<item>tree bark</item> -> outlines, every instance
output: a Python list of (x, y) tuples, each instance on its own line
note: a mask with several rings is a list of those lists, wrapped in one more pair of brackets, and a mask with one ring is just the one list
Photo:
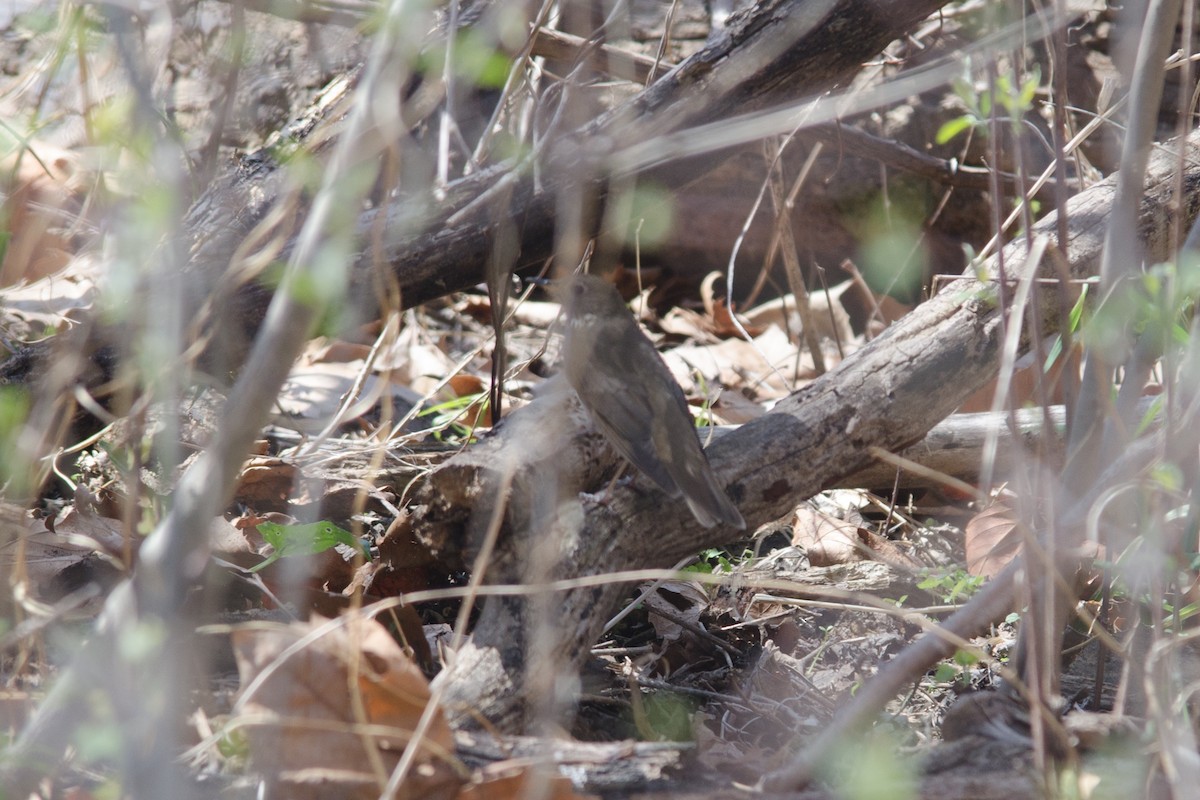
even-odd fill
[[(451, 187), (447, 202), (412, 232), (412, 204), (386, 209), (387, 230), (401, 233), (385, 243), (382, 254), (365, 251), (357, 258), (355, 284), (370, 285), (366, 275), (381, 258), (398, 282), (406, 305), (414, 305), (479, 283), (495, 229), (492, 210), (476, 201), (504, 181), (511, 181), (509, 207), (503, 210), (520, 232), (520, 265), (539, 265), (554, 251), (556, 208), (563, 192), (584, 182), (598, 195), (605, 191), (605, 160), (625, 147), (702, 124), (812, 96), (845, 83), (886, 46), (944, 4), (938, 0), (848, 0), (805, 2), (798, 0), (768, 0), (733, 18), (722, 35), (629, 101), (557, 143), (538, 168), (539, 181), (528, 171), (519, 173), (506, 163), (458, 181)], [(721, 154), (710, 154), (652, 169), (654, 179), (671, 189), (693, 182), (721, 162)], [(363, 216), (363, 229), (369, 229), (373, 213)]]
[[(996, 283), (962, 278), (913, 311), (832, 371), (789, 397), (772, 412), (714, 443), (707, 451), (710, 462), (751, 528), (785, 515), (797, 503), (872, 464), (871, 447), (897, 452), (917, 441), (998, 370), (1003, 326)], [(669, 500), (641, 479), (617, 487), (605, 503), (583, 494), (574, 509), (559, 508), (550, 521), (529, 512), (539, 501), (515, 489), (509, 501), (513, 535), (503, 540), (489, 581), (528, 580), (533, 555), (558, 544), (555, 565), (533, 578), (590, 576), (632, 568), (668, 567), (689, 554), (730, 541), (736, 532), (696, 527), (684, 503)], [(451, 710), (469, 708), (505, 729), (519, 730), (530, 721), (532, 675), (547, 669), (547, 663), (530, 665), (530, 652), (554, 655), (556, 667), (570, 674), (585, 658), (612, 608), (628, 587), (615, 583), (554, 593), (551, 602), (508, 597), (487, 604), (471, 638), (440, 678)], [(1152, 159), (1140, 213), (1140, 233), (1150, 262), (1168, 257), (1174, 176), (1182, 163), (1185, 170), (1179, 224), (1186, 230), (1200, 208), (1200, 132), (1187, 139), (1183, 162), (1175, 147), (1168, 146)], [(1079, 194), (1068, 203), (1070, 240), (1066, 249), (1072, 278), (1089, 277), (1096, 269), (1116, 182), (1111, 178)], [(521, 431), (525, 409), (507, 418), (488, 448), (506, 455), (512, 475), (534, 474), (533, 464), (547, 453), (528, 453), (520, 440), (506, 440), (508, 426)], [(1009, 278), (1056, 277), (1047, 257), (1039, 264), (1028, 264), (1025, 238), (1002, 250)], [(1056, 214), (1037, 222), (1031, 235), (1056, 244)], [(1057, 307), (1047, 291), (1041, 314), (1043, 332), (1057, 329)], [(415, 530), (443, 528), (432, 514), (411, 520)], [(475, 483), (481, 486), (500, 486), (492, 468)], [(427, 499), (441, 491), (436, 474), (421, 494)], [(554, 615), (552, 624), (538, 617), (539, 601)], [(492, 502), (486, 490), (475, 496), (477, 507)], [(988, 274), (997, 274), (993, 257)]]
[[(540, 265), (554, 251), (563, 193), (580, 193), (600, 200), (606, 191), (605, 161), (625, 146), (708, 122), (813, 96), (846, 82), (870, 59), (945, 3), (941, 0), (767, 0), (730, 19), (727, 29), (702, 50), (616, 109), (573, 130), (537, 156), (536, 163), (499, 163), (452, 182), (439, 196), (428, 188), (359, 215), (360, 251), (354, 256), (349, 275), (349, 299), (366, 318), (380, 308), (380, 284), (396, 288), (404, 308), (480, 284), (501, 223), (512, 225), (519, 237), (518, 268)], [(241, 366), (272, 295), (258, 280), (238, 275), (246, 255), (238, 252), (252, 236), (265, 248), (278, 237), (287, 242), (273, 259), (287, 259), (306, 209), (302, 199), (287, 196), (287, 179), (267, 150), (244, 158), (217, 181), (195, 202), (183, 224), (189, 259), (183, 276), (195, 305), (212, 312), (201, 328), (208, 341), (205, 366), (216, 375), (234, 374)], [(310, 138), (343, 117), (354, 78), (331, 87), (306, 115), (288, 128), (294, 137)], [(692, 182), (720, 163), (720, 155), (712, 154), (655, 168), (654, 179), (669, 188)], [(0, 382), (27, 382), (40, 353), (21, 352), (0, 366)], [(88, 352), (122, 338), (99, 331), (75, 349)], [(408, 138), (403, 147), (421, 148), (417, 139)]]

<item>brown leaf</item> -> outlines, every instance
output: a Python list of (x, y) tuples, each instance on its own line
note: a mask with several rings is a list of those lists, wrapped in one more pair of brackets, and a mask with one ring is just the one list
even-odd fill
[(266, 456), (249, 458), (239, 476), (234, 496), (236, 501), (262, 512), (270, 511), (283, 512), (288, 509), (289, 499), (299, 504), (310, 500), (305, 493), (298, 497), (293, 497), (293, 487), (297, 485), (304, 487), (305, 481), (298, 481), (299, 471), (295, 466), (275, 457)]
[(486, 387), (482, 379), (478, 376), (465, 373), (460, 373), (450, 377), (447, 381), (447, 385), (455, 397), (463, 397), (480, 394), (485, 391)]
[(647, 607), (649, 620), (661, 640), (668, 642), (680, 639), (686, 631), (680, 622), (690, 624), (695, 629), (701, 627), (700, 621), (701, 615), (709, 605), (708, 595), (697, 585), (682, 581), (667, 581), (643, 598), (643, 604)]
[[(262, 772), (270, 795), (303, 800), (307, 798), (377, 798), (416, 728), (431, 695), (426, 679), (382, 626), (373, 620), (356, 617), (294, 648), (300, 640), (328, 627), (326, 620), (266, 630), (239, 629), (232, 636), (242, 686), (238, 705), (254, 764)], [(395, 797), (405, 799), (454, 797), (462, 781), (463, 768), (453, 758), (453, 736), (441, 713), (436, 713), (421, 743), (412, 769)], [(372, 758), (367, 748), (372, 748), (378, 760)]]
[[(479, 395), (486, 391), (486, 386), (480, 377), (465, 373), (461, 373), (448, 378), (447, 387), (454, 397), (460, 398)], [(476, 403), (468, 411), (462, 422), (469, 427), (481, 426), (486, 427), (491, 427), (493, 423), (490, 412), (490, 408), (486, 408), (480, 403)]]
[(715, 415), (726, 424), (744, 424), (765, 415), (766, 410), (763, 406), (748, 399), (740, 392), (724, 388), (712, 404), (711, 409)]
[[(125, 568), (99, 541), (114, 533), (114, 521), (92, 515), (72, 515), (77, 522), (61, 533), (47, 527), (47, 519), (37, 518), (18, 506), (2, 503), (0, 507), (0, 619), (13, 613), (9, 600), (20, 595), (26, 604), (38, 602), (54, 603), (94, 584), (102, 589), (114, 587)], [(93, 597), (86, 609), (91, 610), (103, 602), (102, 598)]]
[(860, 544), (860, 526), (855, 523), (837, 518), (806, 505), (796, 508), (793, 520), (792, 544), (805, 548), (812, 566), (827, 566), (865, 560), (866, 556)]
[(86, 548), (90, 548), (116, 558), (121, 558), (127, 550), (126, 526), (119, 520), (102, 516), (77, 505), (67, 506), (53, 522), (53, 530), (63, 543), (67, 543)]
[[(805, 547), (811, 566), (820, 567), (868, 560), (879, 561), (903, 570), (912, 570), (920, 567), (920, 563), (896, 543), (874, 532), (865, 524), (855, 498), (862, 493), (846, 490), (822, 495), (796, 509), (793, 519), (793, 545)], [(833, 513), (821, 509), (825, 507), (839, 509)], [(822, 507), (814, 507), (813, 502), (823, 502)]]
[(708, 318), (707, 325), (711, 332), (722, 339), (737, 338), (744, 339), (747, 332), (751, 338), (761, 335), (766, 328), (743, 321), (744, 334), (733, 318), (733, 309), (727, 305), (725, 295), (716, 289), (716, 282), (723, 277), (720, 273), (713, 272), (707, 275), (701, 284), (701, 295)]
[(5, 229), (10, 235), (0, 261), (0, 287), (46, 277), (65, 267), (71, 259), (75, 248), (69, 239), (60, 233), (64, 211), (73, 212), (81, 206), (89, 177), (78, 154), (38, 141), (27, 142), (30, 152), (20, 151), (13, 153), (0, 162), (0, 169), (8, 179), (1, 194), (0, 213), (6, 221)]
[(605, 278), (616, 287), (623, 298), (629, 300), (637, 296), (648, 287), (653, 287), (656, 292), (668, 291), (679, 288), (680, 281), (669, 281), (664, 285), (662, 269), (640, 268), (636, 270), (630, 270), (619, 265)]
[(990, 577), (998, 573), (1020, 553), (1022, 544), (1021, 534), (1011, 508), (1002, 502), (997, 501), (978, 513), (967, 523), (965, 531), (965, 547), (968, 571), (971, 575)]
[[(213, 554), (242, 566), (252, 566), (262, 560), (259, 551), (262, 543), (261, 535), (255, 535), (253, 542), (247, 532), (254, 530), (252, 526), (244, 524), (245, 518), (240, 519), (237, 523), (218, 517), (210, 525), (209, 544)], [(255, 518), (261, 522), (263, 518)]]

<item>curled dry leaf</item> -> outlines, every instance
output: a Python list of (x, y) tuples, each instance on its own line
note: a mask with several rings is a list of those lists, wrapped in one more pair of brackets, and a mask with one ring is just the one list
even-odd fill
[[(841, 343), (842, 347), (848, 352), (859, 347), (861, 340), (854, 332), (850, 315), (841, 301), (849, 284), (843, 283), (830, 289), (811, 292), (809, 296), (810, 315), (819, 338)], [(765, 329), (776, 326), (796, 336), (802, 332), (794, 295), (788, 295), (764, 302), (747, 311), (743, 315), (749, 324)]]
[[(451, 376), (447, 381), (447, 388), (454, 398), (464, 398), (481, 395), (487, 391), (487, 384), (478, 376), (466, 372)], [(471, 428), (480, 426), (485, 427), (492, 427), (493, 422), (490, 408), (480, 403), (475, 403), (466, 410), (466, 414), (461, 423)]]
[(804, 548), (813, 567), (824, 567), (861, 561), (879, 561), (901, 570), (916, 570), (922, 565), (898, 544), (873, 531), (861, 512), (867, 503), (866, 494), (856, 490), (839, 490), (819, 495), (798, 507), (794, 513), (792, 544)]
[(287, 510), (289, 502), (300, 503), (312, 501), (309, 496), (296, 496), (305, 489), (304, 481), (298, 480), (300, 476), (298, 468), (277, 457), (267, 456), (248, 459), (241, 472), (235, 492), (235, 500), (263, 512), (272, 511), (283, 512)]
[[(268, 785), (268, 795), (302, 800), (331, 797), (377, 799), (413, 735), (430, 697), (428, 682), (384, 628), (373, 620), (355, 617), (290, 651), (303, 638), (329, 625), (324, 619), (266, 630), (240, 629), (232, 635), (241, 684), (238, 709), (254, 763)], [(453, 757), (453, 735), (441, 714), (437, 713), (418, 746), (417, 756), (396, 797), (405, 800), (454, 798), (463, 782), (463, 769)]]
[(309, 359), (311, 363), (343, 363), (364, 362), (371, 354), (371, 344), (337, 339), (331, 340), (323, 339), (317, 347), (310, 349)]
[(95, 261), (86, 257), (77, 257), (63, 270), (31, 282), (0, 288), (0, 309), (4, 310), (0, 322), (3, 326), (3, 334), (10, 339), (34, 340), (44, 338), (50, 331), (71, 326), (93, 302), (96, 291)]
[(792, 544), (805, 549), (811, 565), (820, 567), (868, 559), (860, 540), (861, 527), (856, 522), (836, 518), (805, 504), (796, 509), (793, 519)]
[(684, 625), (690, 625), (694, 629), (702, 628), (700, 620), (702, 614), (709, 606), (709, 597), (697, 584), (681, 581), (666, 581), (657, 590), (646, 595), (642, 601), (649, 611), (649, 620), (661, 640), (668, 642), (680, 639), (685, 633)]
[(742, 424), (763, 416), (767, 410), (759, 404), (752, 401), (739, 392), (723, 388), (711, 406), (713, 413), (726, 424)]
[(752, 337), (756, 337), (764, 331), (764, 327), (748, 323), (743, 320), (740, 328), (733, 318), (733, 311), (727, 303), (727, 299), (722, 287), (716, 284), (724, 277), (720, 272), (711, 272), (704, 279), (701, 286), (701, 293), (707, 317), (705, 321), (709, 331), (720, 338), (745, 338), (747, 333)]
[[(375, 374), (362, 376), (363, 362), (346, 363), (326, 362), (306, 367), (298, 367), (292, 370), (282, 388), (276, 404), (277, 412), (272, 420), (276, 425), (304, 433), (315, 434), (326, 428), (340, 412), (339, 421), (344, 425), (359, 419), (373, 410), (383, 401), (392, 404), (392, 408), (407, 411), (419, 399), (418, 395)], [(358, 393), (349, 404), (345, 401), (357, 387)]]
[(796, 349), (780, 328), (770, 327), (752, 343), (738, 338), (726, 339), (715, 345), (682, 345), (664, 353), (664, 359), (687, 394), (696, 385), (692, 372), (702, 374), (709, 383), (718, 382), (724, 387), (753, 386), (757, 398), (774, 398), (786, 396), (792, 389), (797, 367)]

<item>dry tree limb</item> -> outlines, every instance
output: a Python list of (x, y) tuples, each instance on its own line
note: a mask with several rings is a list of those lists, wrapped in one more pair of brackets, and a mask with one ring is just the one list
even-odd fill
[[(542, 264), (553, 251), (560, 228), (559, 207), (564, 193), (582, 193), (601, 200), (607, 190), (606, 161), (626, 147), (748, 112), (793, 102), (848, 82), (861, 66), (940, 7), (943, 0), (819, 0), (767, 0), (731, 18), (727, 29), (700, 51), (616, 109), (551, 143), (534, 163), (501, 162), (454, 181), (437, 194), (431, 186), (361, 214), (357, 222), (362, 247), (353, 257), (348, 296), (364, 316), (374, 314), (382, 301), (376, 288), (382, 283), (395, 287), (405, 308), (483, 283), (501, 218), (518, 235), (519, 268)], [(190, 209), (184, 222), (188, 261), (182, 278), (197, 308), (208, 303), (214, 315), (204, 322), (204, 337), (210, 337), (207, 368), (221, 375), (238, 371), (272, 295), (252, 274), (240, 275), (249, 237), (259, 239), (263, 263), (291, 255), (296, 235), (288, 228), (307, 213), (304, 206), (285, 204), (287, 179), (266, 150), (243, 160), (212, 184)], [(339, 123), (350, 100), (349, 79), (334, 84), (305, 119), (289, 127), (292, 136), (319, 142)], [(721, 161), (717, 153), (654, 168), (653, 179), (670, 188), (698, 179)], [(0, 382), (27, 382), (37, 354), (19, 353), (0, 366)], [(433, 103), (439, 97), (437, 85), (424, 88)], [(418, 148), (420, 143), (410, 137), (402, 146)], [(219, 289), (220, 302), (209, 303)]]
[[(1001, 347), (1001, 316), (994, 285), (963, 278), (915, 310), (834, 370), (788, 398), (773, 412), (713, 444), (707, 451), (711, 462), (749, 524), (758, 525), (782, 516), (800, 501), (871, 464), (871, 447), (899, 451), (915, 442), (997, 372)], [(503, 543), (494, 580), (516, 579), (532, 545), (521, 536), (536, 536), (540, 549), (556, 535), (564, 548), (554, 577), (600, 574), (635, 567), (667, 567), (687, 555), (728, 541), (731, 531), (697, 529), (685, 507), (636, 482), (616, 489), (605, 505), (585, 496), (579, 527), (531, 533), (514, 526), (518, 536)], [(528, 604), (509, 598), (488, 604), (471, 638), (444, 676), (453, 712), (467, 707), (509, 730), (526, 724), (528, 708), (523, 684), (531, 619)], [(624, 587), (566, 592), (554, 598), (554, 640), (538, 648), (559, 655), (566, 670), (579, 666)], [(1066, 248), (1073, 278), (1095, 274), (1115, 183), (1110, 179), (1076, 196), (1068, 205), (1072, 237)], [(1150, 259), (1163, 259), (1168, 251), (1173, 173), (1181, 161), (1170, 145), (1154, 157), (1140, 211), (1140, 235)], [(440, 518), (434, 498), (449, 487), (435, 474), (422, 493), (429, 505), (409, 523), (438, 541), (463, 540), (462, 519)], [(521, 410), (500, 427), (487, 449), (510, 458), (515, 474), (536, 474), (533, 465), (547, 454), (524, 450), (521, 441), (508, 438), (506, 427), (521, 428)], [(1200, 206), (1200, 132), (1186, 141), (1182, 224), (1190, 224)], [(957, 633), (967, 637), (1010, 602), (1012, 588), (996, 581), (971, 608), (987, 607), (987, 614), (964, 610), (957, 618), (972, 623)], [(1003, 254), (1013, 279), (1055, 276), (1049, 265), (1026, 264), (1025, 239), (1007, 246)], [(933, 663), (943, 651), (920, 644), (921, 650), (897, 664), (904, 670), (901, 685), (920, 664)], [(529, 523), (535, 493), (522, 497), (519, 491), (509, 499), (513, 518)], [(1054, 241), (1057, 219), (1051, 214), (1036, 225), (1033, 234)], [(1057, 307), (1042, 307), (1043, 331), (1057, 326)], [(471, 484), (481, 488), (489, 483), (486, 467)], [(473, 496), (477, 504), (488, 500), (484, 489)], [(887, 680), (898, 680), (889, 668)]]
[[(739, 114), (792, 102), (842, 84), (888, 44), (943, 4), (926, 0), (917, 3), (848, 1), (805, 3), (794, 0), (770, 0), (732, 18), (726, 32), (622, 106), (554, 143), (537, 167), (538, 186), (533, 175), (514, 172), (513, 165), (501, 164), (450, 185), (446, 201), (414, 231), (412, 207), (394, 207), (377, 212), (387, 215), (387, 231), (397, 233), (384, 243), (382, 254), (361, 253), (355, 269), (361, 273), (379, 258), (390, 267), (408, 306), (481, 282), (481, 265), (496, 229), (487, 204), (499, 194), (494, 187), (504, 184), (510, 204), (505, 210), (520, 233), (520, 265), (540, 264), (554, 251), (557, 207), (563, 192), (584, 189), (601, 198), (606, 190), (608, 159), (627, 147)], [(720, 154), (709, 153), (649, 170), (655, 180), (669, 188), (692, 182), (720, 163)], [(368, 229), (375, 213), (363, 216), (364, 229)]]
[[(1044, 458), (1061, 461), (1065, 453), (1066, 412), (1064, 406), (1053, 406), (1044, 415), (1042, 409), (1020, 409), (1013, 414), (1017, 430), (1010, 429), (1008, 415), (997, 415), (987, 412), (952, 415), (936, 425), (921, 441), (896, 454), (926, 470), (931, 474), (909, 473), (887, 463), (877, 461), (865, 469), (848, 476), (839, 482), (843, 487), (873, 488), (890, 487), (898, 480), (901, 488), (927, 488), (945, 485), (937, 476), (944, 476), (968, 483), (975, 484), (981, 475), (984, 449), (989, 436), (996, 437), (997, 445), (995, 470), (1002, 475), (1019, 462), (1023, 453), (1040, 450)], [(1047, 419), (1052, 427), (1047, 429)]]
[[(803, 131), (801, 138), (825, 143), (836, 150), (842, 150), (857, 157), (876, 160), (885, 165), (934, 182), (967, 189), (991, 190), (991, 171), (985, 167), (960, 164), (921, 152), (902, 142), (883, 138), (851, 126), (822, 125)], [(1005, 172), (997, 172), (1001, 187), (1006, 192), (1019, 191), (1022, 186), (1020, 176)], [(1057, 184), (1051, 178), (1038, 191), (1037, 198), (1045, 201), (1053, 200)]]

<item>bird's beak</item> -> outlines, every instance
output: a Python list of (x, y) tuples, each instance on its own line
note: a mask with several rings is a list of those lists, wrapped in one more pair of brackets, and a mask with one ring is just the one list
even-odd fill
[(540, 276), (522, 278), (526, 283), (537, 286), (545, 290), (548, 294), (550, 299), (561, 304), (566, 304), (567, 296), (566, 290), (569, 283), (569, 279), (552, 279)]

